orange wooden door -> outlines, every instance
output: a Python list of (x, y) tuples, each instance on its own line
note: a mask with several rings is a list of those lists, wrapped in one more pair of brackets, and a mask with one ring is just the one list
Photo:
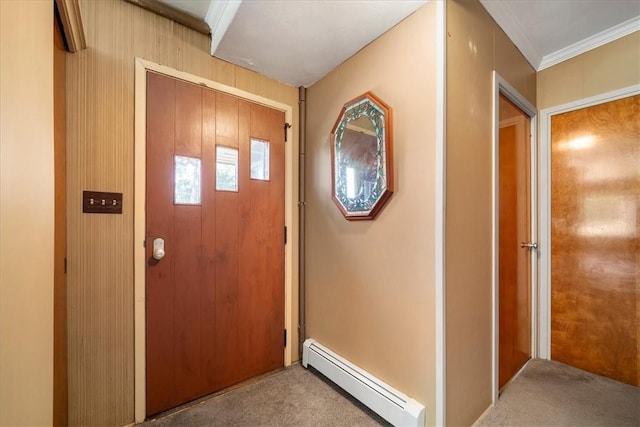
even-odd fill
[[(284, 294), (284, 114), (219, 92), (154, 73), (147, 73), (146, 253), (148, 261), (146, 272), (146, 381), (147, 415), (151, 415), (255, 376), (283, 366)], [(154, 259), (154, 241), (157, 237), (164, 240), (164, 258)]]
[(504, 96), (500, 95), (499, 163), (498, 212), (499, 240), (498, 254), (499, 324), (499, 376), (498, 381), (500, 390), (520, 370), (529, 359), (531, 354), (531, 284), (531, 253), (529, 249), (521, 247), (521, 242), (531, 242), (530, 187), (530, 118)]
[(66, 119), (66, 52), (63, 38), (58, 22), (54, 18), (54, 46), (53, 50), (54, 66), (53, 70), (54, 86), (54, 154), (55, 188), (54, 216), (55, 220), (54, 239), (54, 338), (53, 417), (53, 425), (63, 426), (68, 424), (68, 390), (67, 333), (68, 329), (67, 318), (66, 250)]
[(553, 116), (551, 124), (551, 358), (576, 367), (634, 385), (640, 386), (640, 95)]

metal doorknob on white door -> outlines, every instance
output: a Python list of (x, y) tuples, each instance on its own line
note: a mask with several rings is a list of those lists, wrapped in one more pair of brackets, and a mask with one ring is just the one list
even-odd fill
[(164, 244), (164, 240), (161, 238), (157, 238), (154, 240), (153, 247), (153, 258), (157, 260), (161, 260), (165, 255)]
[(537, 249), (538, 247), (537, 243), (533, 242), (521, 242), (520, 245), (521, 248), (527, 248), (531, 250), (533, 249)]

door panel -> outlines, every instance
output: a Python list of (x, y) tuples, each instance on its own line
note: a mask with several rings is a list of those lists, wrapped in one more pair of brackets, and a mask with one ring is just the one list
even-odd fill
[(585, 370), (634, 385), (640, 385), (638, 332), (640, 325), (640, 95), (553, 116), (551, 122), (551, 317), (551, 355), (554, 359)]
[(531, 356), (531, 304), (530, 300), (531, 254), (528, 249), (520, 247), (520, 242), (531, 242), (530, 231), (530, 140), (529, 117), (504, 96), (500, 94), (499, 164), (498, 170), (499, 176), (498, 201), (499, 207), (499, 245), (498, 249), (499, 257), (498, 282), (499, 294), (499, 390), (509, 381), (524, 365)]
[(66, 113), (66, 53), (63, 39), (57, 19), (53, 19), (54, 45), (53, 50), (54, 66), (53, 71), (54, 87), (54, 157), (55, 191), (54, 213), (55, 217), (54, 240), (54, 346), (53, 406), (53, 425), (59, 426), (68, 425), (68, 392), (67, 333), (68, 328), (67, 319), (66, 251)]
[[(238, 193), (234, 192), (221, 191), (216, 192), (215, 219), (216, 226), (214, 267), (216, 274), (216, 319), (217, 343), (225, 343), (227, 351), (222, 351), (217, 353), (216, 371), (218, 375), (217, 388), (225, 387), (238, 382), (240, 377), (238, 373), (239, 367), (240, 340), (239, 327), (240, 314), (239, 309), (239, 273), (238, 264), (240, 259), (238, 249), (238, 237), (240, 221), (238, 213)], [(216, 145), (230, 147), (238, 149), (239, 129), (238, 98), (217, 94), (216, 99)], [(242, 124), (247, 127), (247, 122)]]
[[(201, 324), (202, 337), (216, 337), (216, 339), (205, 339), (201, 341), (202, 367), (201, 376), (204, 393), (220, 388), (216, 374), (217, 370), (216, 359), (217, 338), (220, 336), (216, 328), (218, 315), (217, 304), (216, 249), (216, 245), (202, 245), (202, 271), (203, 283), (210, 284), (202, 287), (199, 302), (203, 320)], [(217, 241), (216, 213), (215, 168), (215, 162), (202, 162), (202, 215), (202, 235), (213, 242)], [(215, 159), (216, 125), (216, 120), (202, 120), (202, 140), (201, 153), (203, 159)], [(202, 117), (217, 117), (216, 93), (208, 90), (202, 90)]]
[[(274, 327), (281, 321), (276, 313), (284, 313), (284, 288), (273, 284), (284, 283), (284, 262), (273, 266), (270, 261), (280, 256), (284, 242), (284, 222), (278, 224), (267, 219), (275, 217), (284, 218), (284, 204), (275, 201), (284, 200), (284, 168), (270, 168), (269, 181), (250, 179), (252, 200), (263, 201), (259, 203), (252, 202), (251, 211), (250, 231), (245, 232), (244, 247), (249, 248), (249, 236), (254, 236), (258, 243), (254, 267), (255, 283), (261, 284), (255, 290), (245, 289), (246, 292), (252, 291), (253, 305), (251, 312), (260, 315), (244, 316), (252, 321), (247, 326), (251, 335), (251, 347), (256, 348), (265, 360), (261, 362), (256, 354), (249, 350), (249, 354), (253, 359), (252, 365), (258, 367), (263, 363), (274, 368), (283, 363), (283, 352), (274, 350), (283, 346), (283, 329)], [(278, 119), (279, 112), (261, 106), (251, 105), (251, 137), (267, 141), (276, 141), (283, 138), (283, 128), (277, 124), (282, 123), (282, 119)], [(269, 155), (275, 164), (284, 163), (284, 144), (271, 144)], [(262, 306), (275, 307), (274, 311), (261, 311), (257, 309)], [(251, 279), (242, 283), (252, 283)]]
[[(284, 168), (283, 113), (205, 88), (149, 72), (147, 96), (147, 246), (147, 415), (151, 415), (282, 366), (284, 362), (282, 335), (284, 327)], [(175, 155), (200, 159), (200, 201), (189, 199), (191, 204), (181, 204), (174, 201)], [(269, 140), (271, 176), (267, 182), (250, 179), (251, 161), (251, 138)], [(217, 165), (216, 147), (238, 150), (238, 166), (235, 170), (227, 158), (221, 159), (221, 166)], [(237, 191), (216, 190), (218, 167), (226, 180), (237, 176)], [(152, 258), (153, 241), (157, 236), (165, 239), (166, 256), (158, 261)], [(196, 194), (187, 183), (193, 181), (181, 181), (180, 188), (190, 194)]]
[[(181, 205), (173, 204), (173, 243), (168, 250), (174, 250), (174, 293), (180, 293), (174, 296), (174, 332), (175, 396), (178, 401), (187, 401), (199, 396), (204, 390), (200, 383), (202, 375), (201, 362), (202, 321), (201, 316), (206, 316), (207, 312), (199, 307), (201, 290), (206, 290), (210, 283), (202, 276), (201, 261), (202, 237), (202, 206)], [(175, 96), (174, 155), (195, 158), (201, 158), (202, 113), (201, 88), (188, 83), (175, 80)], [(164, 173), (174, 171), (174, 165)], [(170, 189), (174, 190), (174, 184), (172, 179)], [(155, 215), (162, 215), (162, 212), (156, 212)], [(154, 184), (147, 182), (147, 187)], [(204, 182), (202, 188), (209, 182)], [(148, 237), (163, 237), (160, 235)]]
[[(147, 414), (156, 413), (170, 406), (174, 401), (173, 394), (176, 387), (175, 380), (175, 365), (165, 361), (174, 358), (174, 341), (165, 337), (174, 335), (174, 287), (172, 282), (162, 278), (174, 278), (174, 261), (175, 251), (171, 250), (174, 238), (172, 216), (159, 214), (173, 211), (173, 174), (163, 172), (173, 168), (173, 160), (175, 109), (175, 82), (150, 72), (147, 76), (148, 81), (147, 98), (147, 145), (154, 144), (154, 150), (147, 150), (146, 180), (147, 184), (146, 219), (146, 258), (153, 268), (146, 267), (146, 387)], [(151, 259), (154, 236), (165, 238), (166, 254), (161, 263), (156, 263)]]

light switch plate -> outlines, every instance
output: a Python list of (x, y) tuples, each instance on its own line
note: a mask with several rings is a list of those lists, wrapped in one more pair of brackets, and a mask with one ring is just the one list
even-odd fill
[(102, 192), (90, 191), (83, 191), (83, 213), (95, 213), (118, 214), (122, 214), (122, 210), (123, 194), (121, 193)]

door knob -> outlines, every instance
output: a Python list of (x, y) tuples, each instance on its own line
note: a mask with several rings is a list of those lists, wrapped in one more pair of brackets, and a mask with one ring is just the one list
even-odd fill
[(537, 243), (533, 242), (521, 242), (520, 245), (521, 248), (528, 248), (529, 250), (533, 250), (538, 248), (538, 247)]
[(161, 238), (156, 238), (153, 243), (153, 258), (157, 260), (161, 260), (165, 255), (164, 244), (164, 240)]

